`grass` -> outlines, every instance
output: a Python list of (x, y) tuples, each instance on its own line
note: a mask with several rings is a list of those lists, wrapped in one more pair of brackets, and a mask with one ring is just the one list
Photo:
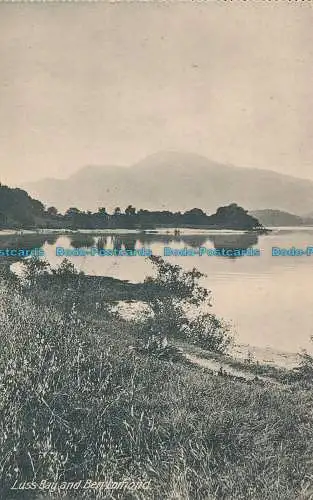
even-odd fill
[(241, 371), (251, 373), (257, 376), (262, 376), (269, 377), (281, 383), (289, 384), (292, 372), (286, 368), (274, 366), (274, 365), (256, 362), (251, 360), (239, 360), (227, 354), (222, 354), (214, 352), (211, 352), (200, 347), (189, 343), (179, 341), (174, 343), (178, 348), (182, 348), (187, 353), (192, 354), (204, 359), (213, 360), (221, 364), (221, 366), (228, 366)]
[[(185, 363), (173, 363), (138, 354), (130, 347), (135, 342), (131, 326), (116, 317), (98, 313), (97, 322), (91, 320), (95, 313), (88, 308), (83, 312), (68, 301), (68, 308), (61, 308), (55, 294), (36, 288), (26, 292), (6, 280), (1, 282), (0, 295), (0, 474), (2, 482), (2, 499), (71, 498), (114, 498), (151, 500), (238, 499), (288, 500), (312, 498), (313, 414), (313, 393), (295, 384), (291, 387), (262, 386), (219, 377)], [(81, 479), (105, 480), (110, 478), (118, 481), (124, 479), (150, 481), (148, 490), (133, 492), (92, 493), (81, 490), (67, 494), (9, 490), (15, 481), (77, 481)]]

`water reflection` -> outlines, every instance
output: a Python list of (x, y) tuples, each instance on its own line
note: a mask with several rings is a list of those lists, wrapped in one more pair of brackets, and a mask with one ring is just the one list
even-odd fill
[(111, 238), (113, 249), (118, 251), (121, 250), (123, 242), (122, 238), (119, 236), (115, 236), (115, 235)]
[(123, 243), (125, 250), (127, 250), (134, 251), (137, 245), (138, 240), (137, 239), (133, 237), (128, 237), (130, 238), (124, 238)]
[[(158, 244), (164, 246), (183, 246), (195, 248), (213, 244), (215, 249), (242, 249), (246, 250), (251, 247), (258, 244), (258, 235), (255, 233), (246, 233), (237, 235), (232, 234), (210, 235), (181, 235), (155, 234), (125, 235), (111, 235), (111, 244), (113, 248), (119, 250), (123, 248), (126, 250), (133, 250), (138, 247), (146, 247), (148, 248), (155, 244)], [(98, 248), (104, 248), (101, 246), (103, 243), (100, 237), (97, 243)], [(237, 256), (220, 255), (226, 259), (239, 257)]]
[[(98, 236), (87, 234), (78, 233), (64, 236), (69, 246), (73, 248), (89, 248), (95, 245), (99, 250), (109, 246), (117, 250), (125, 249), (133, 251), (139, 247), (144, 247), (149, 248), (154, 245), (167, 246), (184, 246), (193, 248), (197, 248), (203, 246), (212, 246), (216, 249), (224, 248), (229, 249), (237, 248), (246, 249), (258, 244), (258, 235), (255, 233), (233, 234), (212, 234), (208, 235), (202, 234), (162, 234), (150, 233), (128, 234), (109, 234)], [(0, 248), (22, 248), (28, 250), (36, 248), (40, 248), (46, 245), (51, 246), (55, 245), (60, 235), (56, 233), (50, 234), (2, 235), (0, 238)], [(222, 257), (226, 259), (233, 259), (238, 257), (223, 255)]]
[(208, 240), (208, 235), (184, 235), (172, 234), (174, 235), (166, 234), (141, 234), (137, 237), (133, 237), (131, 240), (128, 236), (121, 236), (119, 237), (126, 249), (126, 244), (131, 241), (133, 245), (144, 246), (148, 247), (153, 244), (161, 244), (165, 246), (173, 244), (182, 244), (185, 246), (196, 248), (204, 245)]
[(107, 237), (105, 236), (101, 237), (97, 240), (97, 241), (96, 245), (99, 251), (100, 250), (106, 248), (107, 244)]
[(197, 248), (205, 245), (209, 238), (207, 236), (199, 235), (185, 235), (180, 237), (180, 241), (186, 246), (194, 248)]
[[(237, 235), (229, 234), (213, 235), (209, 236), (209, 240), (213, 243), (215, 249), (223, 249), (221, 248), (230, 249), (241, 249), (246, 250), (251, 247), (258, 244), (259, 239), (257, 234), (253, 233), (245, 233)], [(238, 258), (240, 256), (236, 256), (230, 255), (231, 256), (224, 255), (224, 257), (232, 259)], [(223, 255), (220, 256), (223, 257)]]
[(51, 245), (55, 245), (59, 236), (58, 234), (48, 234), (44, 235), (34, 234), (29, 234), (23, 235), (14, 234), (10, 235), (1, 235), (0, 240), (0, 249), (18, 249), (31, 250), (35, 248), (41, 248), (46, 244)]
[(90, 235), (82, 234), (79, 234), (71, 236), (70, 241), (70, 245), (74, 248), (89, 248), (93, 246), (95, 241), (93, 237)]

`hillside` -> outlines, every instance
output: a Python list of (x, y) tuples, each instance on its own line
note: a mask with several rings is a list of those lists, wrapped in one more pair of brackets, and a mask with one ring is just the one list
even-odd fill
[(0, 227), (25, 227), (34, 225), (43, 215), (44, 211), (44, 207), (41, 202), (32, 198), (23, 190), (16, 188), (14, 189), (0, 184)]
[[(1, 374), (1, 426), (0, 453), (6, 460), (0, 471), (2, 499), (57, 500), (61, 498), (88, 500), (106, 498), (157, 500), (189, 499), (276, 500), (308, 499), (308, 483), (312, 470), (313, 425), (312, 358), (306, 354), (306, 362), (295, 371), (278, 370), (268, 364), (259, 364), (247, 357), (242, 363), (219, 350), (227, 343), (228, 334), (221, 319), (212, 314), (189, 321), (192, 336), (187, 339), (179, 337), (182, 348), (177, 349), (177, 339), (170, 338), (165, 346), (152, 338), (183, 331), (180, 313), (171, 306), (175, 292), (180, 305), (184, 297), (190, 300), (195, 290), (200, 298), (202, 290), (191, 284), (200, 278), (193, 270), (177, 283), (177, 266), (170, 268), (160, 263), (163, 270), (156, 280), (125, 287), (125, 282), (92, 276), (76, 275), (69, 266), (60, 265), (55, 275), (33, 274), (26, 281), (0, 274), (0, 340), (3, 347), (0, 352)], [(126, 296), (121, 300), (128, 301), (135, 288), (144, 290), (148, 307), (158, 304), (158, 315), (150, 318), (138, 310), (136, 319), (125, 320), (110, 308), (120, 288)], [(93, 488), (81, 487), (77, 495), (66, 485), (89, 485), (95, 471), (103, 471), (101, 482), (92, 480)], [(116, 495), (107, 495), (109, 484), (124, 486)], [(23, 492), (12, 496), (12, 483)], [(34, 484), (40, 494), (27, 491)], [(46, 492), (40, 491), (37, 485), (44, 483)], [(229, 362), (227, 372), (223, 359)]]
[(86, 210), (96, 210), (100, 205), (110, 210), (117, 206), (124, 208), (130, 203), (134, 203), (137, 209), (187, 210), (197, 206), (208, 212), (213, 212), (219, 206), (235, 202), (249, 210), (258, 210), (267, 207), (277, 210), (301, 214), (311, 212), (313, 205), (313, 182), (276, 173), (271, 171), (236, 167), (213, 162), (205, 157), (191, 153), (161, 152), (149, 156), (130, 167), (112, 166), (88, 166), (66, 179), (44, 179), (24, 186), (31, 195), (41, 200), (48, 205), (54, 205), (60, 210), (64, 210), (71, 206), (76, 206)]
[(267, 227), (272, 226), (276, 227), (287, 226), (294, 226), (313, 225), (313, 218), (306, 218), (295, 215), (294, 214), (278, 210), (265, 209), (263, 210), (258, 210), (250, 211), (250, 214), (257, 218), (263, 225)]

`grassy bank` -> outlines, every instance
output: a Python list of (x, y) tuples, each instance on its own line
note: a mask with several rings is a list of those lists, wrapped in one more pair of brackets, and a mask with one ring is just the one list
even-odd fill
[[(297, 385), (287, 388), (240, 382), (216, 376), (183, 362), (176, 363), (158, 360), (151, 356), (141, 355), (129, 347), (134, 344), (134, 331), (130, 325), (105, 311), (99, 311), (95, 321), (94, 311), (82, 310), (69, 301), (63, 309), (55, 291), (49, 295), (42, 289), (19, 290), (17, 282), (1, 280), (0, 314), (1, 348), (0, 361), (0, 473), (2, 481), (2, 498), (57, 498), (61, 497), (147, 499), (282, 499), (309, 498), (313, 493), (311, 486), (313, 439), (312, 393)], [(136, 481), (147, 481), (148, 490), (97, 492), (79, 490), (65, 493), (9, 490), (15, 481), (77, 481), (83, 479), (120, 481), (127, 478)]]
[(178, 341), (174, 344), (186, 353), (197, 357), (197, 358), (211, 361), (218, 365), (227, 369), (227, 367), (260, 377), (265, 376), (277, 381), (278, 382), (288, 384), (292, 375), (292, 370), (285, 368), (276, 366), (272, 364), (267, 364), (252, 360), (249, 357), (243, 360), (236, 358), (231, 354), (222, 354), (211, 352), (201, 348), (201, 347)]

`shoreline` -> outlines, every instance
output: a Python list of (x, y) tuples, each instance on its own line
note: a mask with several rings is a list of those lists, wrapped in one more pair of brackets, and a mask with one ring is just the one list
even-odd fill
[[(258, 346), (251, 344), (246, 344), (236, 343), (229, 353), (234, 361), (241, 362), (249, 358), (255, 362), (270, 366), (274, 366), (278, 368), (291, 369), (299, 365), (299, 352), (279, 351), (270, 345)], [(107, 276), (90, 276), (86, 275), (87, 281), (91, 283), (95, 282), (104, 287), (109, 295), (111, 304), (117, 301), (122, 301), (125, 305), (130, 302), (143, 302), (148, 299), (153, 290), (147, 290), (146, 284), (142, 282), (134, 283), (124, 280)], [(81, 231), (53, 230), (49, 232), (42, 231), (42, 232), (27, 230), (22, 234), (7, 230), (0, 230), (0, 237), (4, 236), (8, 237), (12, 236), (35, 235), (41, 236), (54, 234), (58, 234), (62, 235), (79, 233)], [(4, 260), (0, 259), (0, 267), (9, 267), (23, 259), (11, 257)], [(84, 230), (85, 233), (98, 234), (123, 234), (119, 229), (114, 231), (106, 229), (101, 232), (98, 230)], [(124, 234), (133, 234), (140, 235), (139, 230), (127, 230)], [(164, 234), (168, 229), (160, 228), (160, 231), (146, 234)], [(230, 233), (238, 234), (237, 230)], [(224, 230), (218, 230), (219, 234)]]
[[(212, 372), (216, 375), (222, 375), (244, 380), (249, 381), (257, 380), (276, 384), (285, 382), (292, 373), (294, 369), (300, 367), (300, 356), (296, 354), (279, 352), (272, 349), (269, 346), (264, 349), (248, 345), (237, 344), (227, 353), (221, 354), (210, 351), (193, 344), (183, 341), (175, 340), (174, 344), (180, 351), (187, 361), (194, 365)], [(254, 353), (263, 351), (267, 353), (266, 357), (259, 355), (257, 358)]]
[(248, 233), (259, 234), (265, 234), (271, 230), (267, 228), (261, 231), (259, 230), (232, 229), (228, 228), (198, 227), (184, 226), (183, 227), (175, 226), (168, 227), (160, 226), (160, 228), (143, 229), (137, 228), (130, 229), (124, 228), (113, 228), (95, 229), (77, 228), (79, 229), (61, 228), (21, 229), (16, 229), (12, 228), (8, 229), (0, 229), (0, 235), (17, 236), (29, 235), (62, 234), (132, 234), (141, 234), (154, 235), (159, 234), (164, 235), (173, 233), (176, 236), (187, 234), (189, 235), (198, 234), (217, 234), (221, 233), (228, 234), (244, 234)]

